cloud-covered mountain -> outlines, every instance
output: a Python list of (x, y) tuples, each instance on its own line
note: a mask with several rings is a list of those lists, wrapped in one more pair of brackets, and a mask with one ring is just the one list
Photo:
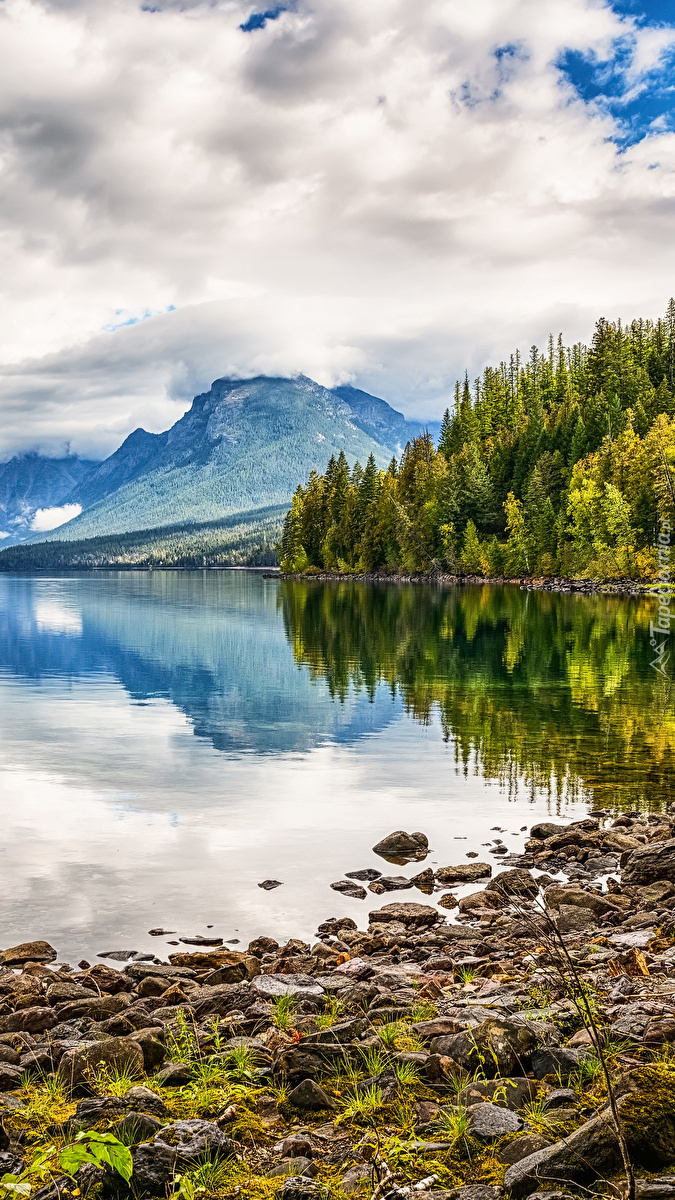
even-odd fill
[(189, 410), (169, 430), (156, 435), (137, 428), (111, 456), (85, 474), (63, 499), (82, 508), (82, 514), (50, 533), (49, 540), (73, 540), (179, 524), (190, 525), (286, 502), (312, 469), (324, 469), (330, 456), (344, 450), (351, 463), (359, 458), (363, 464), (372, 452), (380, 467), (423, 427), (407, 420), (383, 401), (351, 387), (329, 390), (303, 376), (292, 379), (260, 376), (247, 380), (217, 379), (209, 391), (195, 397)]
[(60, 458), (46, 458), (34, 452), (15, 457), (0, 465), (0, 533), (3, 545), (7, 546), (23, 540), (35, 529), (48, 530), (73, 514), (73, 509), (60, 512), (71, 492), (90, 471), (99, 465), (94, 462), (80, 459), (71, 455)]

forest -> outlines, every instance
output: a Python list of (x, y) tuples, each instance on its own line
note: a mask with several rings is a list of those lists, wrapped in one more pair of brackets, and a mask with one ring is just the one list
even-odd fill
[(295, 492), (278, 548), (283, 572), (392, 573), (445, 573), (505, 578), (554, 577), (651, 581), (670, 568), (670, 528), (675, 520), (675, 300), (670, 299), (665, 317), (656, 321), (637, 319), (626, 325), (599, 319), (590, 348), (580, 343), (568, 346), (550, 336), (545, 354), (533, 346), (526, 362), (519, 354), (484, 370), (482, 377), (456, 385), (454, 409), (445, 411), (437, 445), (428, 432), (412, 440), (386, 470), (378, 469), (373, 458), (350, 467), (345, 453), (331, 457), (324, 475), (314, 472)]

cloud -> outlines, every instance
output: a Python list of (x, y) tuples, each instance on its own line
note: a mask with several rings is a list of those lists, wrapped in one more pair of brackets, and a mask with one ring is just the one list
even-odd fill
[(59, 507), (39, 508), (35, 511), (30, 528), (34, 531), (42, 532), (54, 529), (78, 516), (82, 510), (81, 506), (77, 504), (66, 504)]
[(589, 337), (595, 316), (658, 315), (665, 307), (674, 278), (675, 135), (658, 127), (623, 149), (621, 118), (595, 98), (583, 99), (562, 64), (566, 55), (617, 66), (626, 98), (638, 96), (668, 60), (673, 30), (643, 26), (596, 0), (478, 0), (470, 6), (443, 0), (301, 0), (286, 8), (233, 1), (5, 0), (0, 9), (0, 237), (2, 241), (0, 400), (3, 414), (0, 453), (29, 448), (96, 455), (110, 452), (136, 425), (165, 429), (213, 378), (227, 373), (303, 372), (328, 383), (350, 379), (389, 398), (411, 415), (432, 416), (445, 405), (456, 376), (561, 329), (570, 338)]

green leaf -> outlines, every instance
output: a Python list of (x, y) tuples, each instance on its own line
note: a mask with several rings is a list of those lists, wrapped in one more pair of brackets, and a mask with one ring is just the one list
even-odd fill
[(98, 1166), (108, 1166), (121, 1175), (125, 1182), (130, 1182), (133, 1169), (133, 1162), (129, 1149), (112, 1134), (87, 1131), (77, 1135), (75, 1142), (65, 1147), (59, 1156), (59, 1164), (64, 1171), (73, 1176), (82, 1164), (88, 1163)]

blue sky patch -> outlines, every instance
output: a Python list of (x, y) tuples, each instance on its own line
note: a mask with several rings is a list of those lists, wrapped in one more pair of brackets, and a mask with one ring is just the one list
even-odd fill
[[(614, 44), (612, 57), (604, 61), (576, 51), (567, 51), (556, 63), (583, 101), (597, 105), (616, 120), (618, 127), (614, 140), (623, 147), (635, 144), (650, 133), (675, 130), (675, 48), (664, 55), (658, 66), (642, 77), (637, 86), (634, 79), (628, 82), (626, 73), (631, 63), (633, 48), (631, 36), (628, 32), (626, 38)], [(619, 14), (632, 19), (641, 27), (672, 28), (675, 11), (671, 1), (661, 0), (615, 0), (612, 7)]]
[(265, 27), (268, 20), (275, 20), (287, 9), (286, 5), (279, 4), (267, 10), (251, 14), (247, 20), (238, 27), (245, 32), (251, 32)]

